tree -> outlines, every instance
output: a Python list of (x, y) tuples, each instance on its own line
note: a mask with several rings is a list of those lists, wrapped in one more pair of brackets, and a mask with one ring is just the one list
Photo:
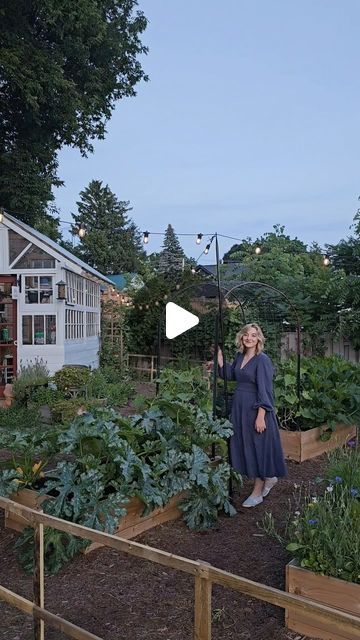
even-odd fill
[[(337, 337), (340, 331), (340, 322), (342, 310), (346, 307), (349, 289), (349, 282), (344, 270), (324, 266), (321, 248), (314, 243), (308, 251), (306, 245), (296, 238), (292, 239), (284, 233), (284, 227), (274, 226), (275, 232), (267, 233), (253, 243), (250, 238), (245, 241), (252, 249), (242, 258), (241, 280), (260, 282), (274, 287), (284, 293), (298, 310), (304, 334), (308, 334), (310, 347), (313, 353), (321, 353), (324, 347), (326, 335)], [(263, 313), (269, 317), (282, 314), (282, 302), (276, 303), (278, 311), (276, 311), (269, 297), (267, 310), (262, 301)], [(262, 250), (260, 254), (255, 254), (254, 248), (257, 244)], [(224, 265), (222, 279), (226, 280), (226, 270)], [(284, 321), (288, 319), (284, 308)], [(230, 248), (230, 256), (236, 253)], [(280, 316), (275, 322), (281, 322)]]
[(135, 87), (139, 81), (147, 78), (137, 58), (148, 51), (139, 40), (148, 23), (142, 12), (136, 10), (138, 0), (79, 0), (73, 3), (66, 0), (2, 0), (0, 13), (0, 204), (31, 224), (43, 216), (49, 202), (53, 200), (52, 187), (62, 183), (57, 175), (57, 153), (63, 145), (75, 147), (84, 155), (93, 150), (92, 141), (97, 138), (104, 138), (108, 121), (117, 100), (135, 95)]
[(248, 256), (254, 254), (257, 246), (263, 251), (276, 250), (283, 253), (290, 252), (294, 254), (304, 253), (308, 250), (305, 244), (297, 238), (292, 238), (284, 233), (285, 227), (279, 224), (273, 226), (274, 231), (265, 233), (259, 238), (253, 241), (251, 238), (247, 237), (240, 243), (232, 246), (228, 252), (224, 254), (223, 258), (224, 262), (235, 260), (241, 261)]
[(130, 210), (128, 201), (119, 201), (108, 185), (103, 186), (101, 181), (94, 180), (89, 183), (87, 188), (80, 193), (80, 199), (77, 203), (78, 213), (73, 215), (76, 229), (83, 226), (86, 232), (80, 243), (75, 249), (75, 253), (87, 263), (105, 274), (113, 274), (138, 270), (144, 257), (140, 233), (136, 226), (127, 215)]
[(169, 223), (164, 235), (164, 239), (162, 249), (159, 256), (159, 263), (158, 272), (165, 274), (170, 279), (183, 270), (184, 268), (186, 258), (183, 250), (171, 224)]

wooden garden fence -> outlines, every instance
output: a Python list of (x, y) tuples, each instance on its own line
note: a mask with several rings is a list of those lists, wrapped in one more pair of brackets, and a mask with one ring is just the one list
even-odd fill
[(18, 504), (6, 498), (0, 497), (0, 507), (11, 514), (24, 517), (34, 529), (34, 549), (35, 565), (33, 577), (33, 601), (28, 600), (0, 585), (0, 599), (34, 618), (34, 640), (44, 640), (44, 624), (59, 630), (75, 640), (103, 640), (99, 637), (52, 613), (45, 609), (44, 578), (44, 525), (103, 545), (164, 566), (187, 573), (194, 577), (194, 623), (193, 640), (211, 640), (211, 601), (213, 584), (232, 589), (246, 595), (280, 607), (303, 613), (309, 613), (322, 621), (330, 622), (337, 629), (348, 633), (353, 640), (360, 639), (360, 618), (315, 602), (309, 599), (282, 591), (227, 572), (202, 561), (195, 561), (95, 530), (54, 517)]

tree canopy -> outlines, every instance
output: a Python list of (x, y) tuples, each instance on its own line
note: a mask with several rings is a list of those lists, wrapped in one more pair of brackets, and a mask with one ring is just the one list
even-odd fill
[(33, 224), (44, 215), (48, 204), (53, 198), (52, 187), (61, 184), (57, 171), (57, 153), (63, 145), (75, 147), (84, 155), (92, 150), (92, 140), (105, 136), (106, 124), (118, 99), (135, 95), (135, 86), (143, 79), (147, 79), (138, 58), (148, 51), (139, 38), (146, 28), (147, 20), (141, 11), (136, 10), (138, 0), (34, 0), (30, 2), (26, 0), (2, 0), (0, 12), (0, 203), (26, 222)]

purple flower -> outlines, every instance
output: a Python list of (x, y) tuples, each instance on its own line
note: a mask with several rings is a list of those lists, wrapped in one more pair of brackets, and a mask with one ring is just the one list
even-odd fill
[(348, 441), (347, 444), (348, 447), (352, 448), (356, 447), (356, 439), (352, 439)]
[(341, 483), (342, 481), (342, 477), (338, 476), (335, 477), (335, 482), (337, 483)]
[(316, 525), (318, 522), (318, 520), (316, 519), (309, 519), (308, 522), (310, 525)]
[(350, 495), (351, 493), (352, 497), (356, 497), (359, 496), (359, 490), (356, 488), (351, 488), (350, 491)]

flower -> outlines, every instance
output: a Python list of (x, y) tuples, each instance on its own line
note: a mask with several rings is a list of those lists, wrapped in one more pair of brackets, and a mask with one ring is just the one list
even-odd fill
[(356, 497), (359, 496), (359, 490), (356, 488), (351, 488), (350, 491), (350, 495), (351, 493), (352, 497)]
[(316, 497), (312, 497), (312, 503), (316, 503), (315, 504), (318, 502), (318, 498)]
[(310, 525), (316, 525), (318, 522), (318, 520), (316, 519), (309, 519), (308, 522)]
[(333, 487), (334, 486), (330, 485), (326, 487), (326, 492), (332, 493), (331, 492), (333, 491)]
[(300, 511), (295, 511), (295, 516), (300, 516)]
[(357, 447), (356, 446), (356, 441), (355, 439), (351, 439), (347, 442), (347, 446), (351, 448)]
[(335, 482), (337, 483), (341, 483), (342, 481), (342, 477), (338, 476), (335, 477)]

